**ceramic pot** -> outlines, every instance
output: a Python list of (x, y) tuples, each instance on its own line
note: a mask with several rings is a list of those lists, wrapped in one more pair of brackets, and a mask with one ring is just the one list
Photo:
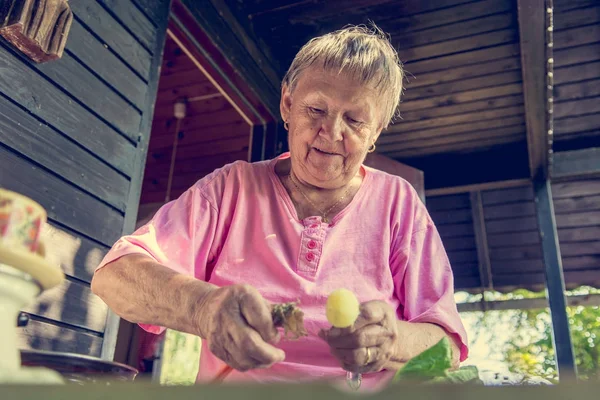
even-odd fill
[(46, 221), (47, 216), (45, 211), (39, 204), (28, 198), (17, 193), (0, 188), (0, 245), (9, 248), (23, 250), (34, 253), (38, 251), (41, 228)]
[(49, 289), (62, 283), (64, 276), (59, 266), (50, 264), (45, 258), (45, 245), (40, 240), (41, 229), (46, 222), (47, 216), (46, 212), (42, 206), (31, 199), (11, 191), (0, 189), (0, 265), (4, 264), (29, 275), (40, 285), (43, 290)]

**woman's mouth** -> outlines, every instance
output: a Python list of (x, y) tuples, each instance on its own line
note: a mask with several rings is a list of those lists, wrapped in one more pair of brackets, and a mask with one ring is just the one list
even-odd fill
[(328, 155), (332, 156), (339, 155), (338, 153), (326, 151), (315, 147), (312, 148), (320, 154), (327, 155)]

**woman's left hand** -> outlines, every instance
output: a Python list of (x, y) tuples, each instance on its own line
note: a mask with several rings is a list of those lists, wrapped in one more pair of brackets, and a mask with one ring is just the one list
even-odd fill
[(383, 370), (397, 352), (398, 346), (398, 325), (395, 310), (385, 302), (379, 301), (372, 301), (361, 304), (360, 314), (353, 326), (346, 328), (332, 328), (328, 330), (321, 330), (318, 335), (329, 344), (332, 353), (340, 362), (343, 368), (348, 371), (358, 373), (377, 372)]

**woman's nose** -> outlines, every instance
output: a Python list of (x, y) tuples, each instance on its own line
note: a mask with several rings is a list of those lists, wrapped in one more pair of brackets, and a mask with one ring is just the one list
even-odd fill
[(327, 118), (323, 121), (322, 128), (319, 135), (331, 142), (334, 142), (343, 140), (343, 123), (342, 119), (336, 116), (331, 117)]

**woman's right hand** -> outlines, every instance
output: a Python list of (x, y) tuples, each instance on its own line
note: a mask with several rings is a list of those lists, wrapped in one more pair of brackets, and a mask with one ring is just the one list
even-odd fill
[(236, 370), (243, 371), (258, 368), (267, 368), (276, 363), (284, 360), (285, 353), (271, 344), (279, 341), (279, 333), (273, 322), (269, 304), (259, 293), (256, 289), (248, 285), (233, 285), (215, 289), (205, 295), (200, 303), (196, 313), (201, 336), (208, 341), (210, 351), (217, 357)]

